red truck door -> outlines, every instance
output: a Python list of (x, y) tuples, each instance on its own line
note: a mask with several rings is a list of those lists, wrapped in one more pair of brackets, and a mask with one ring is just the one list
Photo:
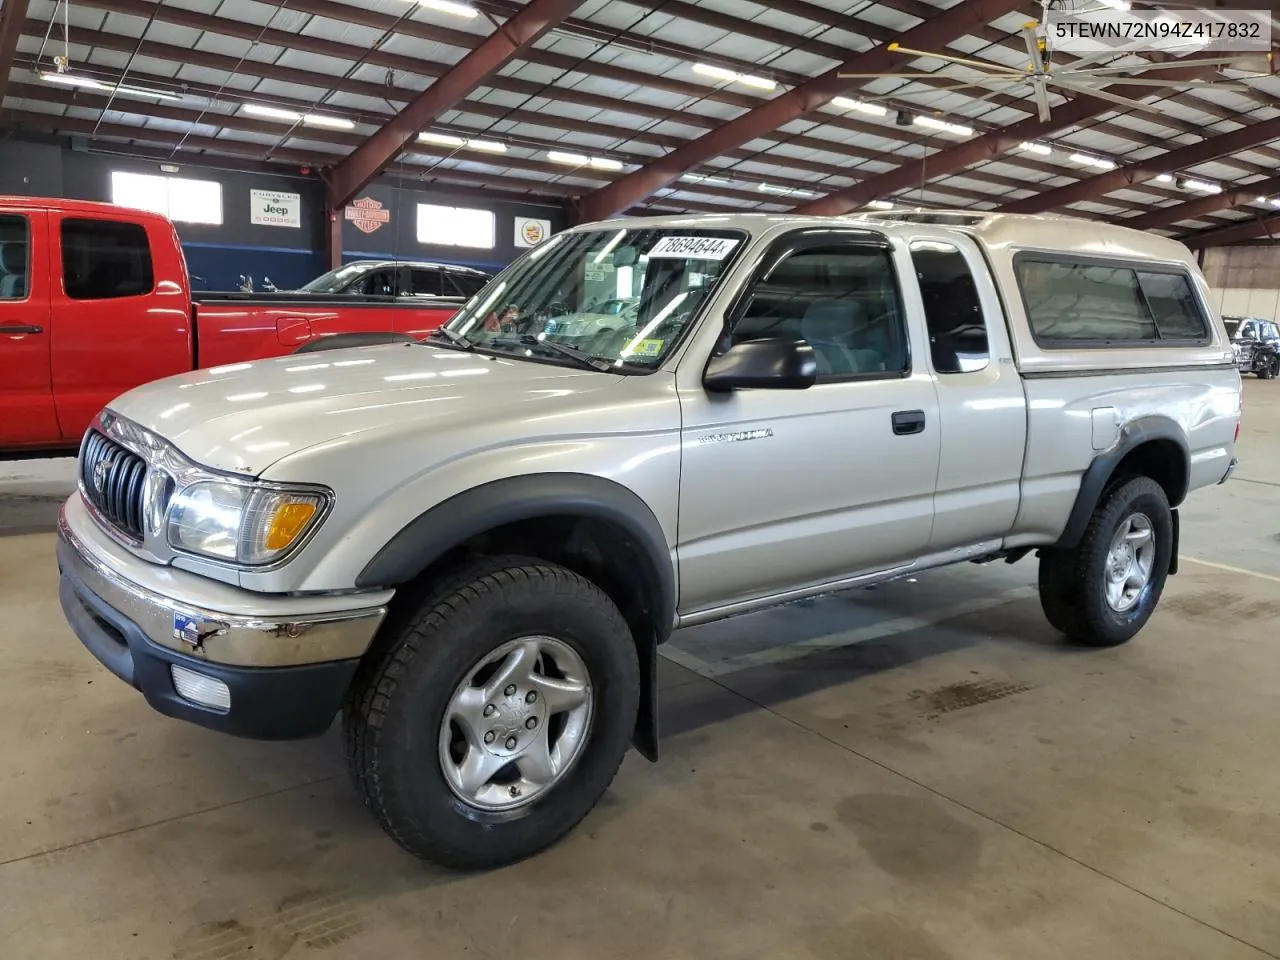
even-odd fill
[(59, 436), (51, 382), (50, 355), (51, 332), (49, 295), (50, 267), (46, 212), (32, 208), (5, 207), (0, 213), (0, 448), (46, 443)]
[(192, 369), (191, 310), (186, 271), (173, 225), (159, 218), (135, 217), (123, 209), (90, 216), (51, 213), (48, 227), (54, 253), (54, 275), (62, 278), (51, 286), (51, 352), (52, 386), (63, 440), (77, 440), (98, 411), (118, 395), (138, 385)]

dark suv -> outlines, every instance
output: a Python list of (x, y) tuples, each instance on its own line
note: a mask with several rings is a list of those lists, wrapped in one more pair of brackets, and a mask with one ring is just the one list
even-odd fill
[(1237, 364), (1242, 373), (1254, 373), (1261, 379), (1273, 379), (1280, 375), (1280, 324), (1259, 318), (1231, 317), (1224, 316), (1223, 320), (1231, 341)]
[(363, 260), (350, 262), (315, 279), (299, 289), (304, 292), (324, 294), (347, 294), (415, 298), (459, 297), (468, 299), (480, 290), (491, 278), (490, 274), (471, 268), (456, 265), (426, 262)]

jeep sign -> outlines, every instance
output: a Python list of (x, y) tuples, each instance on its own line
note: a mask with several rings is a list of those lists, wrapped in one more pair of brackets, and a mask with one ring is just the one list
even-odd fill
[(300, 194), (255, 189), (250, 191), (251, 211), (251, 224), (293, 228), (300, 228)]

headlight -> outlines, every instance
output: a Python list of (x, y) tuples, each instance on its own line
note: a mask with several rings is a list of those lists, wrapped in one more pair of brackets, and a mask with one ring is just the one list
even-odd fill
[(167, 538), (173, 548), (204, 556), (250, 566), (264, 565), (281, 558), (318, 522), (326, 504), (326, 495), (314, 491), (259, 487), (248, 484), (211, 481), (199, 481), (180, 490), (173, 499), (169, 514)]

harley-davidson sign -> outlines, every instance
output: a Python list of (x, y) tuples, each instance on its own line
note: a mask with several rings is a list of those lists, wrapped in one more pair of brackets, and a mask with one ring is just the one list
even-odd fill
[(363, 197), (355, 200), (345, 208), (345, 218), (353, 223), (356, 228), (366, 234), (372, 234), (390, 221), (391, 217), (391, 212), (383, 207), (383, 204), (370, 197)]

